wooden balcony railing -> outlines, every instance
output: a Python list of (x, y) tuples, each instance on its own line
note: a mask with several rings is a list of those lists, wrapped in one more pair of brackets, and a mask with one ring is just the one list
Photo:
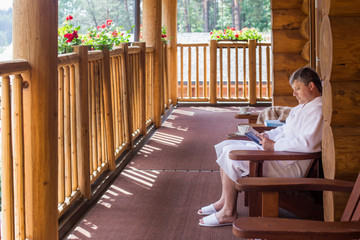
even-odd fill
[(24, 109), (23, 104), (28, 104), (23, 102), (23, 88), (28, 87), (30, 65), (26, 61), (20, 60), (14, 60), (7, 62), (3, 62), (0, 66), (1, 88), (1, 169), (2, 217), (2, 222), (5, 223), (2, 227), (2, 236), (8, 236), (14, 239), (25, 239), (25, 204), (24, 195), (25, 197), (24, 180), (25, 169), (24, 152), (25, 145), (24, 138), (24, 122), (23, 113)]
[[(105, 170), (115, 170), (115, 162), (126, 149), (131, 149), (136, 138), (140, 135), (146, 135), (147, 127), (153, 120), (153, 86), (154, 52), (152, 47), (145, 48), (145, 43), (134, 43), (132, 47), (128, 44), (110, 51), (106, 49), (101, 51), (88, 51), (86, 46), (75, 47), (75, 53), (60, 55), (58, 59), (58, 84), (56, 88), (58, 99), (58, 211), (59, 219), (79, 198), (91, 198), (91, 186)], [(23, 111), (31, 111), (30, 105), (22, 100), (23, 93), (22, 89), (27, 87), (30, 80), (30, 66), (26, 61), (18, 60), (0, 63), (1, 91), (1, 134), (2, 138), (1, 147), (2, 177), (1, 181), (2, 195), (2, 236), (12, 236), (8, 239), (25, 239), (26, 232), (25, 225), (26, 210), (24, 206), (25, 187), (24, 178), (25, 174), (30, 174), (32, 168), (25, 169), (24, 149), (26, 145), (23, 128)], [(167, 91), (168, 85), (163, 84), (163, 92)]]
[[(227, 42), (211, 40), (210, 43), (178, 44), (179, 54), (178, 58), (180, 63), (179, 70), (180, 74), (178, 82), (178, 95), (179, 101), (188, 102), (198, 101), (215, 103), (218, 102), (247, 102), (251, 105), (260, 102), (271, 102), (271, 85), (270, 74), (271, 70), (270, 57), (270, 49), (271, 43), (257, 43), (254, 39), (244, 43), (238, 42)], [(193, 54), (195, 56), (193, 61)]]

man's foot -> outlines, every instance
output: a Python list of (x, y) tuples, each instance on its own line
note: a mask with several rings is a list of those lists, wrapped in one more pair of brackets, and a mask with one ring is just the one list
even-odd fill
[(219, 221), (216, 215), (216, 213), (214, 213), (210, 215), (199, 220), (199, 224), (200, 226), (213, 227), (225, 226), (232, 225), (233, 220), (221, 223)]
[(217, 212), (213, 204), (210, 204), (210, 205), (203, 207), (199, 210), (198, 209), (198, 213), (197, 211), (198, 215), (209, 215)]
[(203, 207), (200, 209), (199, 209), (197, 213), (200, 215), (209, 215), (217, 212), (221, 210), (223, 206), (223, 205), (220, 201), (220, 200), (216, 202), (207, 206)]

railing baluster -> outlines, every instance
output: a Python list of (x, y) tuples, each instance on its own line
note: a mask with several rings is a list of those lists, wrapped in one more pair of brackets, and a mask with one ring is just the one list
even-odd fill
[(2, 163), (1, 185), (2, 195), (2, 238), (7, 240), (11, 240), (15, 239), (14, 232), (14, 201), (13, 203), (14, 195), (13, 168), (12, 145), (11, 139), (12, 135), (11, 130), (11, 110), (10, 87), (10, 80), (9, 76), (3, 76), (2, 81), (1, 92), (2, 90), (1, 101), (1, 135), (2, 139), (1, 143)]
[(89, 158), (90, 162), (89, 167), (90, 176), (92, 179), (92, 175), (94, 171), (93, 160), (93, 125), (93, 98), (93, 63), (92, 61), (88, 63), (88, 77), (89, 81), (88, 86), (88, 107), (89, 117), (88, 115), (89, 121)]
[(180, 50), (180, 60), (181, 58), (180, 67), (181, 78), (180, 87), (181, 91), (180, 94), (182, 100), (184, 97), (184, 75), (183, 70), (184, 72), (183, 59), (183, 48), (181, 45)]
[(230, 68), (231, 64), (230, 60), (231, 56), (230, 47), (227, 47), (227, 78), (228, 76), (227, 81), (227, 98), (231, 99), (231, 77), (230, 72), (231, 74)]
[(207, 47), (205, 46), (203, 47), (204, 55), (204, 60), (203, 58), (204, 64), (203, 63), (204, 68), (204, 72), (203, 89), (203, 94), (204, 98), (207, 98), (208, 96), (207, 91), (208, 93), (207, 88)]
[(259, 98), (262, 99), (263, 99), (262, 82), (262, 47), (260, 44), (258, 47), (258, 56), (259, 60), (258, 58), (259, 72)]
[(91, 137), (92, 141), (92, 157), (93, 169), (92, 176), (97, 170), (98, 165), (97, 162), (97, 154), (98, 156), (97, 149), (97, 127), (96, 108), (96, 93), (95, 95), (96, 89), (95, 91), (96, 83), (96, 72), (95, 74), (96, 65), (94, 61), (92, 61), (91, 64), (91, 113), (92, 133)]
[(60, 67), (58, 71), (58, 203), (61, 204), (64, 202), (65, 198), (65, 174), (64, 151), (64, 71), (63, 67)]
[(247, 78), (246, 73), (246, 48), (244, 45), (243, 50), (243, 97), (244, 99), (248, 99), (247, 83), (246, 82)]
[(188, 97), (189, 99), (193, 97), (192, 94), (192, 86), (191, 69), (191, 47), (188, 47)]
[(65, 166), (65, 196), (66, 198), (71, 196), (71, 185), (72, 187), (71, 180), (71, 141), (70, 136), (71, 138), (70, 125), (70, 70), (69, 66), (66, 66), (65, 68), (64, 89), (63, 94), (64, 92), (64, 154), (65, 160), (64, 158)]
[(25, 205), (24, 196), (24, 145), (23, 122), (23, 103), (22, 99), (23, 93), (22, 89), (23, 85), (23, 80), (21, 74), (16, 74), (13, 83), (13, 106), (14, 110), (13, 117), (13, 126), (14, 142), (13, 146), (14, 150), (14, 171), (15, 175), (14, 182), (16, 188), (15, 191), (15, 235), (16, 239), (25, 239), (25, 210), (24, 203)]
[(78, 146), (77, 148), (76, 129), (76, 111), (75, 80), (75, 69), (74, 65), (71, 65), (70, 70), (70, 104), (71, 104), (70, 108), (71, 130), (71, 166), (72, 191), (76, 191), (78, 187), (78, 181), (77, 156), (77, 152)]
[(220, 98), (223, 99), (223, 48), (221, 47), (219, 48), (220, 62), (220, 84), (219, 88), (220, 94)]
[(199, 87), (200, 89), (199, 82), (199, 47), (196, 47), (196, 98), (199, 98), (200, 97), (199, 92)]
[(267, 97), (270, 98), (271, 98), (270, 91), (270, 85), (271, 87), (270, 80), (270, 48), (271, 47), (267, 46), (266, 51), (266, 56), (267, 60), (266, 64), (267, 70)]
[(235, 75), (235, 96), (238, 100), (239, 96), (239, 78), (238, 74), (239, 70), (238, 61), (238, 47), (235, 47), (235, 72), (236, 70)]

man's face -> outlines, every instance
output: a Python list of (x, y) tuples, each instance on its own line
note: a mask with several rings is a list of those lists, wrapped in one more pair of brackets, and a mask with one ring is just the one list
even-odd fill
[(292, 85), (293, 91), (293, 96), (295, 96), (300, 104), (305, 104), (313, 100), (314, 98), (312, 92), (312, 91), (315, 86), (313, 82), (310, 82), (308, 86), (307, 87), (304, 83), (297, 80), (295, 80)]

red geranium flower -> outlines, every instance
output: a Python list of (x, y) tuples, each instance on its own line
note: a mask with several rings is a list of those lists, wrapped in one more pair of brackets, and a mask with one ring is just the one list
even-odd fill
[(97, 29), (100, 29), (101, 27), (102, 26), (97, 26)]
[(117, 31), (113, 31), (112, 33), (113, 37), (117, 37), (118, 36), (118, 32)]
[(74, 18), (70, 15), (66, 18), (66, 21), (71, 20)]
[(214, 34), (212, 33), (214, 32), (210, 32), (210, 35)]
[(77, 31), (74, 30), (72, 35), (73, 35), (74, 38), (78, 38), (78, 36)]
[(114, 20), (109, 19), (106, 21), (106, 25), (111, 25), (113, 21)]
[(105, 28), (106, 28), (106, 25), (104, 24), (100, 27)]
[(237, 34), (235, 34), (235, 38), (238, 38), (240, 36)]
[(230, 26), (227, 26), (227, 29), (230, 29)]
[(220, 36), (217, 36), (217, 38), (220, 38)]

